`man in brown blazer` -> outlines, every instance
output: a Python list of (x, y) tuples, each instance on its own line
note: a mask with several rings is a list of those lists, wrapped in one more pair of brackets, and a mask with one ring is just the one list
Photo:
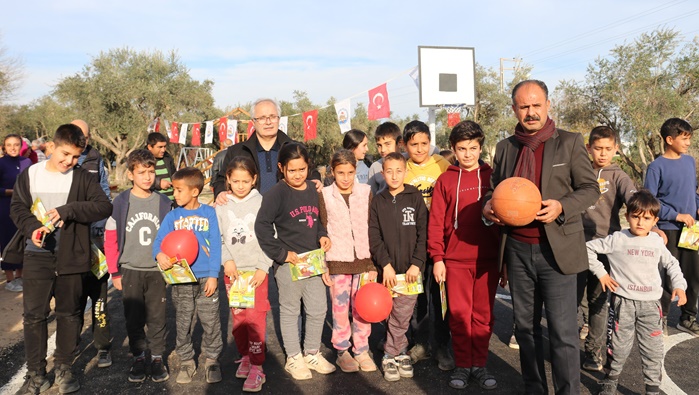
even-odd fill
[(541, 323), (542, 304), (546, 310), (550, 344), (553, 381), (556, 394), (580, 394), (579, 345), (577, 326), (576, 274), (588, 268), (581, 213), (598, 199), (600, 191), (581, 135), (558, 129), (548, 115), (550, 104), (547, 86), (539, 80), (527, 80), (516, 85), (512, 91), (513, 110), (519, 122), (513, 135), (497, 144), (491, 179), (491, 190), (485, 195), (483, 215), (485, 219), (502, 225), (491, 209), (492, 190), (504, 179), (514, 176), (528, 178), (538, 186), (542, 196), (542, 207), (533, 223), (520, 227), (504, 226), (500, 250), (500, 264), (506, 266), (512, 296), (516, 327), (515, 334), (520, 347), (520, 364), (527, 394), (548, 394), (544, 365), (544, 348)]

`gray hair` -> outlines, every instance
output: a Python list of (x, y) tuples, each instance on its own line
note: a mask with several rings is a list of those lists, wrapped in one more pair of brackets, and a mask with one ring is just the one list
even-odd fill
[(281, 108), (279, 104), (276, 100), (269, 98), (260, 98), (256, 100), (255, 100), (252, 105), (250, 115), (251, 113), (251, 118), (255, 118), (255, 107), (259, 104), (265, 102), (269, 102), (275, 105), (278, 117), (279, 116), (281, 116)]

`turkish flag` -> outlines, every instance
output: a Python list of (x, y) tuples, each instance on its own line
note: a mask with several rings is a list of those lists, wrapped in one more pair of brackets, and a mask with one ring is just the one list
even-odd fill
[(155, 123), (155, 130), (153, 131), (157, 132), (160, 132), (160, 124), (159, 117), (157, 117)]
[(255, 133), (254, 124), (252, 120), (249, 120), (247, 126), (247, 139), (251, 138), (254, 133)]
[(318, 110), (314, 110), (303, 113), (304, 127), (304, 141), (315, 139), (317, 136), (317, 130)]
[(226, 117), (222, 117), (219, 119), (218, 132), (219, 141), (222, 145), (225, 140), (226, 140), (227, 136), (228, 118)]
[(460, 121), (460, 114), (461, 113), (457, 112), (455, 113), (448, 113), (448, 117), (447, 121), (448, 127), (454, 128)]
[(201, 125), (200, 123), (196, 123), (192, 125), (192, 140), (191, 142), (192, 146), (201, 146), (201, 134), (200, 129)]
[(176, 122), (172, 122), (171, 129), (171, 135), (170, 142), (173, 143), (179, 143), (179, 134), (178, 125)]
[(390, 117), (390, 107), (386, 85), (385, 83), (369, 91), (368, 118), (370, 120), (377, 120)]

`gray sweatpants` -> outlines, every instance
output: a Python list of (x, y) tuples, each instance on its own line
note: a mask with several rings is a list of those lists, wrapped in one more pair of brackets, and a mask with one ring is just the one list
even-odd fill
[(210, 297), (205, 297), (204, 286), (208, 278), (200, 278), (197, 283), (172, 285), (172, 297), (176, 312), (176, 352), (182, 361), (193, 359), (195, 355), (192, 342), (192, 334), (196, 323), (195, 316), (198, 317), (203, 329), (202, 344), (202, 353), (208, 359), (217, 360), (222, 350), (223, 346), (221, 330), (219, 292), (217, 291)]
[(283, 343), (287, 356), (293, 356), (301, 352), (298, 321), (301, 313), (302, 300), (305, 312), (304, 351), (310, 351), (319, 350), (324, 322), (327, 310), (327, 289), (320, 275), (297, 281), (292, 281), (289, 265), (285, 264), (275, 268), (275, 277), (278, 287), (280, 311), (280, 324)]
[(647, 390), (651, 389), (657, 391), (661, 383), (663, 355), (664, 349), (662, 325), (661, 321), (662, 313), (660, 301), (638, 301), (625, 298), (613, 293), (610, 304), (608, 324), (608, 331), (609, 337), (607, 367), (608, 371), (607, 378), (613, 380), (618, 380), (625, 362), (633, 346), (634, 332), (638, 341), (641, 357), (645, 384)]

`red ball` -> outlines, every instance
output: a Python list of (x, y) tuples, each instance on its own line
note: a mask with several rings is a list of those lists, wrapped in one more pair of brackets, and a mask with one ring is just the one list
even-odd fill
[(354, 302), (357, 312), (362, 319), (370, 323), (376, 323), (388, 318), (392, 309), (392, 298), (389, 290), (381, 284), (372, 282), (364, 285), (357, 291)]
[(198, 255), (199, 245), (196, 237), (192, 231), (182, 229), (171, 232), (164, 237), (161, 244), (161, 251), (169, 257), (179, 256), (181, 260), (184, 259), (191, 265), (193, 265)]
[(540, 211), (542, 199), (540, 191), (533, 182), (525, 178), (519, 177), (512, 177), (506, 179), (498, 184), (493, 193), (491, 202), (493, 211), (500, 221), (510, 226), (522, 226), (527, 225), (534, 220), (538, 211)]

